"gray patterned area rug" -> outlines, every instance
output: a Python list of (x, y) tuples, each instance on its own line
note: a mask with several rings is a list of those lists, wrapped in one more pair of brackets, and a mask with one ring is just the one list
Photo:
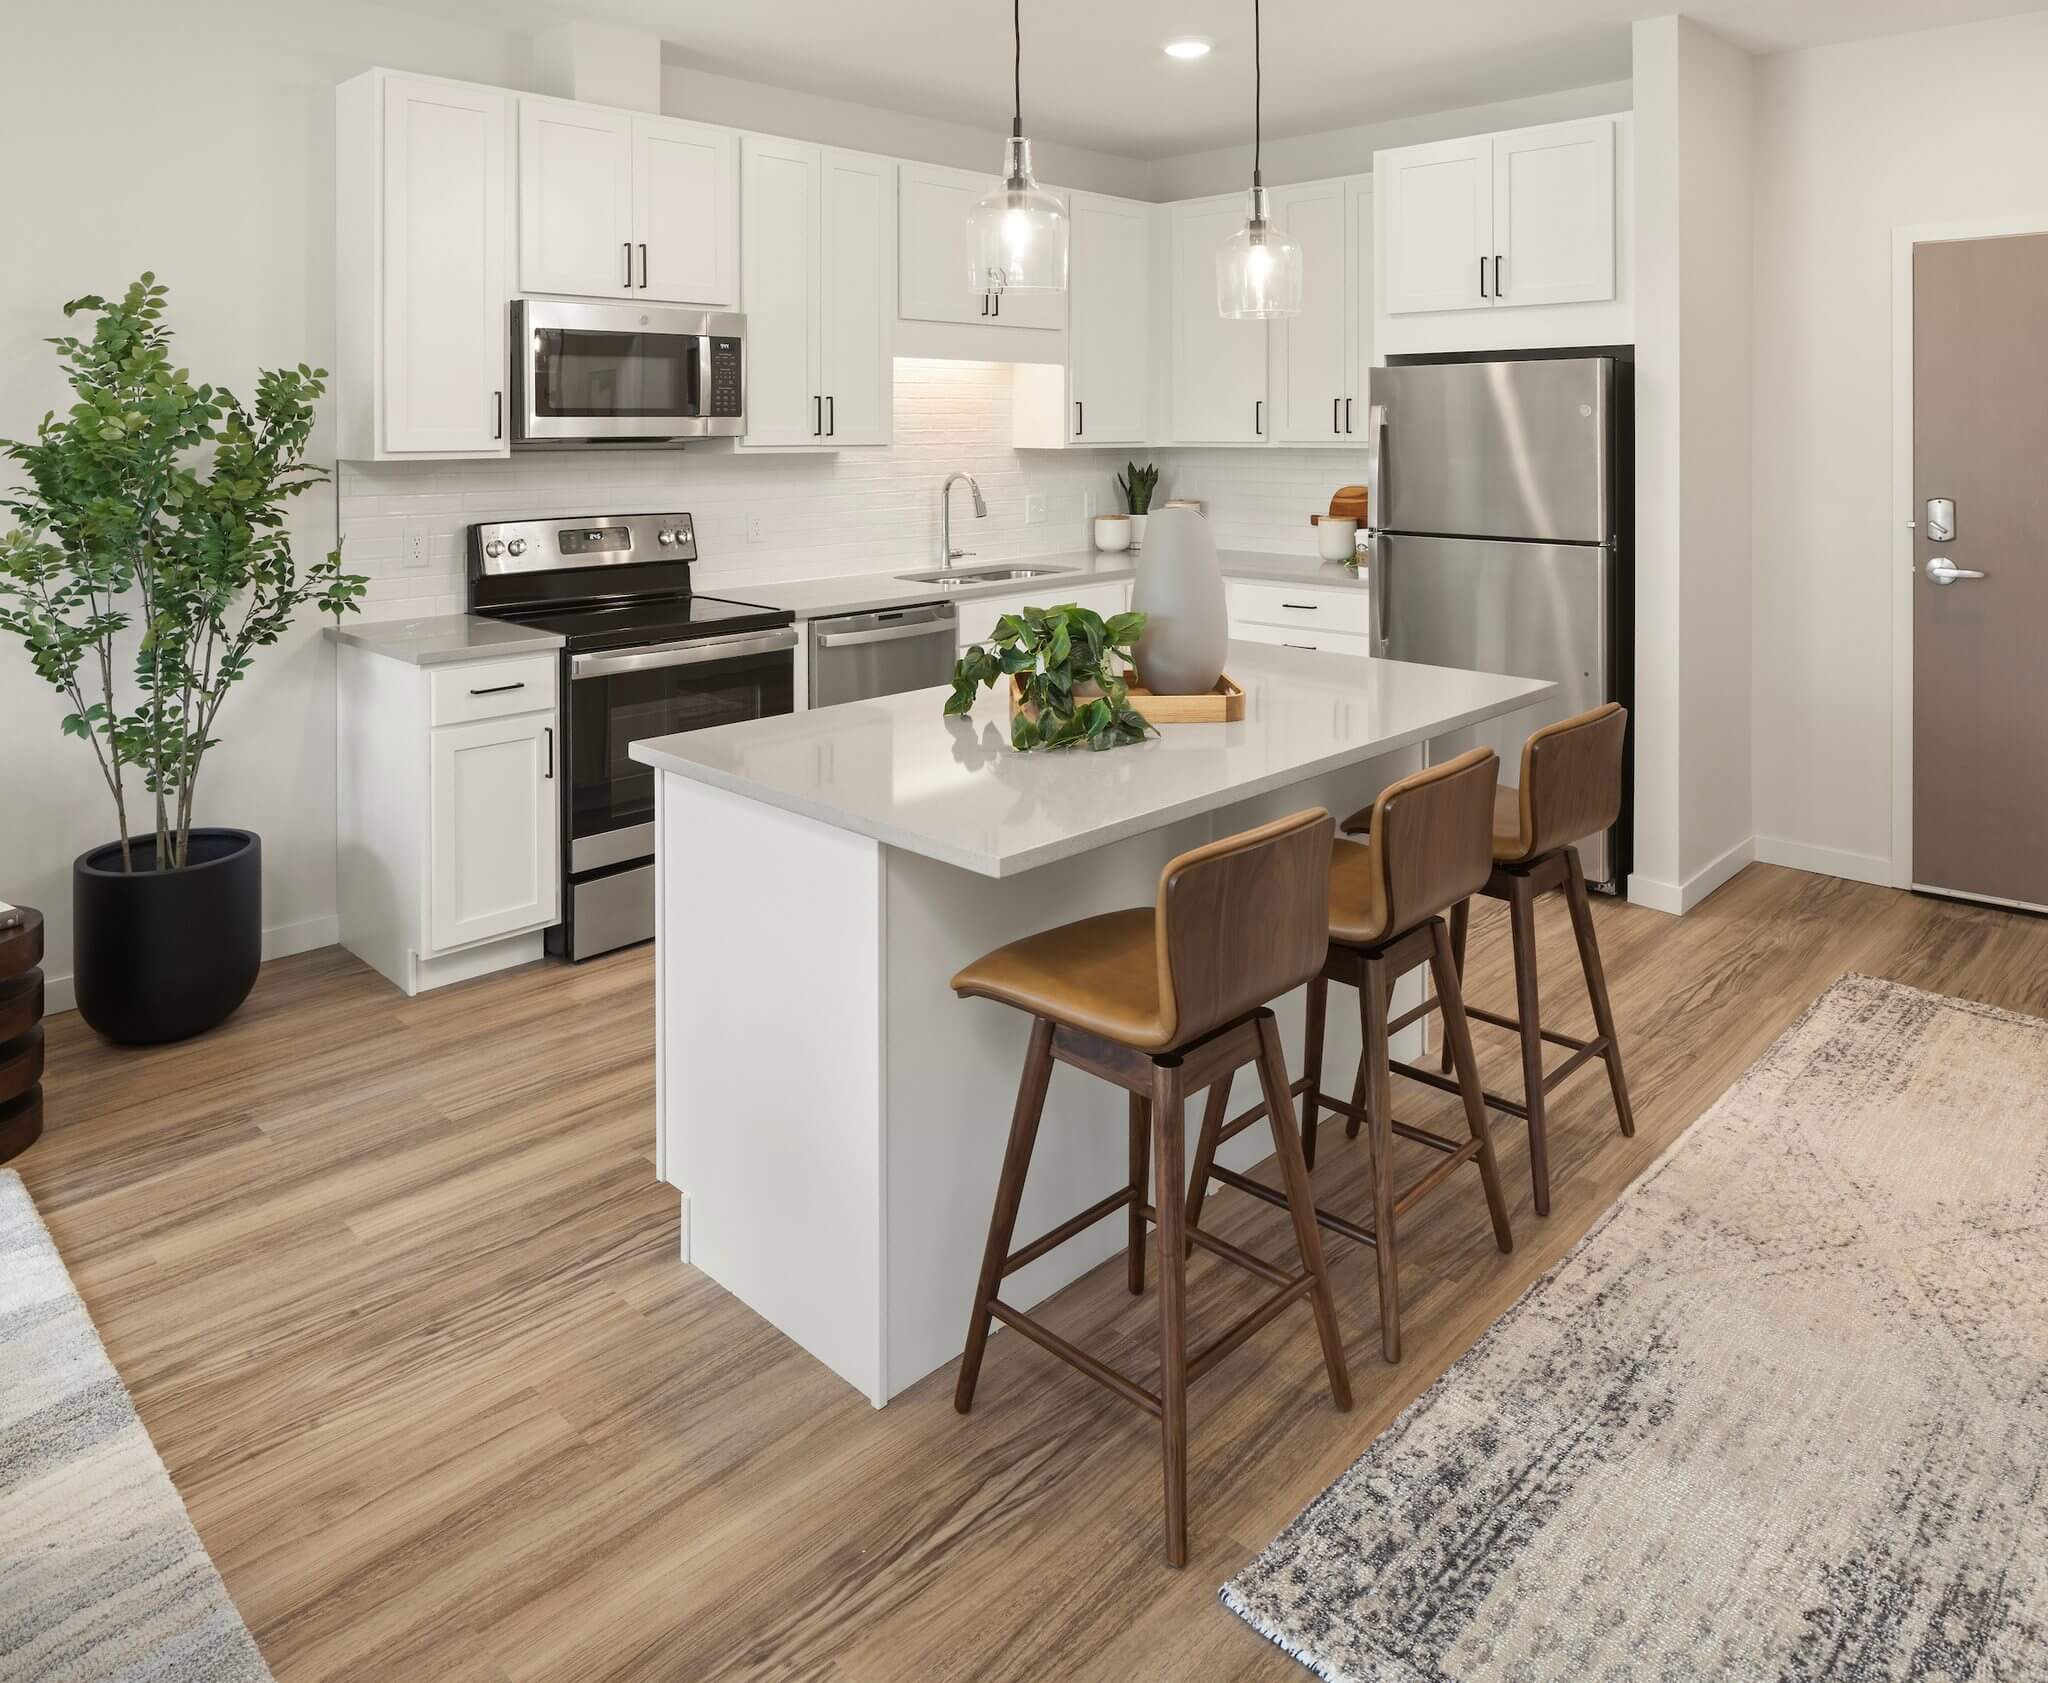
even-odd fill
[(1331, 1683), (1617, 1683), (1641, 1680), (2011, 1683), (2048, 1678), (2048, 1023), (1860, 976), (1839, 981), (1591, 1231), (1222, 1593), (1233, 1611)]
[(221, 1583), (18, 1174), (0, 1170), (0, 1681), (43, 1683), (269, 1683), (271, 1675)]

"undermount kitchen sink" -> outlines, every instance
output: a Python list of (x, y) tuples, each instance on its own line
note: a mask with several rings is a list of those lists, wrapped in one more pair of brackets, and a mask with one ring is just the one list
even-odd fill
[(896, 576), (903, 581), (954, 586), (999, 582), (1014, 582), (1052, 575), (1064, 575), (1070, 569), (1015, 566), (992, 566), (988, 567), (935, 569)]

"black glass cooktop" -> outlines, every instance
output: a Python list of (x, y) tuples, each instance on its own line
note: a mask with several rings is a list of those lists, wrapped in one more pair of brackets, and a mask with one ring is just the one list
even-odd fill
[(569, 651), (591, 651), (780, 628), (795, 623), (792, 612), (692, 593), (686, 596), (564, 608), (499, 611), (493, 616), (562, 636)]

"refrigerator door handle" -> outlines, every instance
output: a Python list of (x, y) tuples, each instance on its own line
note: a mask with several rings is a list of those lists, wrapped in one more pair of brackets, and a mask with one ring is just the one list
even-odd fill
[(1386, 658), (1388, 654), (1386, 602), (1388, 583), (1385, 562), (1386, 545), (1383, 533), (1375, 528), (1368, 531), (1368, 601), (1371, 653), (1376, 658)]

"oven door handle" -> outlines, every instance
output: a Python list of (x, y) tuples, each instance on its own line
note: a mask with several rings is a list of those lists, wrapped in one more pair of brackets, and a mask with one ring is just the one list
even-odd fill
[(794, 627), (762, 633), (747, 633), (659, 645), (614, 653), (581, 654), (570, 657), (571, 680), (619, 675), (687, 665), (705, 664), (796, 649), (799, 638)]

